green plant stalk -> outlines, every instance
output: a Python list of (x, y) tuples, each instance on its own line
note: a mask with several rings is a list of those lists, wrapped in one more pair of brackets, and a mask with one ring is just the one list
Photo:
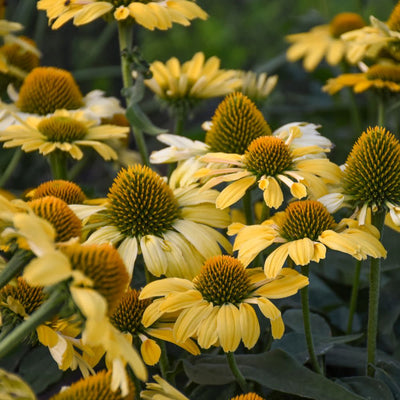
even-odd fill
[[(300, 290), (301, 294), (301, 298), (303, 319), (304, 329), (310, 361), (315, 372), (324, 375), (319, 364), (315, 353), (313, 340), (311, 326), (309, 304), (309, 296), (308, 285)], [(304, 276), (309, 277), (309, 265), (304, 265), (306, 266), (301, 266), (301, 272)]]
[(378, 105), (378, 115), (377, 119), (378, 123), (378, 126), (383, 127), (385, 122), (385, 105), (382, 96), (378, 95), (377, 97)]
[(135, 389), (135, 400), (140, 400), (140, 393), (142, 390), (142, 386), (140, 381), (133, 372), (130, 366), (128, 364), (127, 369), (129, 377), (132, 381), (134, 383)]
[(352, 291), (351, 296), (349, 309), (349, 313), (346, 332), (347, 334), (351, 334), (355, 311), (357, 307), (358, 295), (360, 280), (360, 278), (362, 262), (361, 260), (356, 260), (355, 271), (354, 271)]
[(175, 135), (177, 135), (181, 136), (183, 133), (184, 128), (186, 120), (187, 115), (186, 111), (182, 108), (183, 109), (179, 109), (176, 111), (175, 120), (175, 127), (174, 131)]
[[(375, 373), (376, 345), (377, 341), (378, 319), (378, 314), (380, 291), (380, 282), (381, 258), (370, 258), (369, 286), (369, 296), (368, 313), (367, 336), (367, 376), (373, 377)], [(383, 229), (385, 216), (385, 212), (381, 212), (372, 214), (372, 223), (379, 231), (381, 235), (381, 241), (382, 239)]]
[(11, 159), (4, 172), (0, 178), (0, 187), (3, 187), (14, 171), (18, 164), (21, 158), (23, 153), (21, 149), (16, 149)]
[(228, 352), (224, 353), (226, 354), (229, 366), (233, 374), (243, 393), (247, 393), (248, 391), (248, 386), (246, 381), (244, 377), (240, 371), (237, 365), (234, 354), (233, 352)]
[(166, 344), (165, 342), (161, 340), (157, 340), (158, 345), (160, 346), (161, 352), (160, 358), (159, 362), (160, 370), (162, 377), (173, 385), (174, 385), (174, 378), (170, 379), (168, 371), (170, 370), (170, 365), (167, 353)]
[(33, 257), (32, 253), (28, 251), (20, 249), (16, 252), (7, 264), (5, 268), (0, 275), (0, 289), (6, 285), (9, 281), (23, 270), (23, 269)]
[(247, 190), (244, 196), (243, 197), (243, 209), (245, 216), (247, 226), (248, 225), (252, 225), (254, 222), (252, 207), (251, 189)]
[[(133, 84), (133, 78), (131, 72), (131, 67), (128, 58), (124, 55), (124, 51), (130, 51), (132, 47), (133, 28), (133, 24), (125, 21), (118, 21), (118, 30), (119, 44), (121, 56), (121, 67), (123, 86), (125, 89), (131, 87)], [(149, 160), (147, 148), (144, 137), (143, 131), (137, 127), (131, 126), (135, 141), (143, 162), (145, 165), (149, 165)], [(131, 104), (129, 99), (127, 96), (126, 100), (128, 109)]]
[(53, 291), (46, 302), (44, 303), (23, 322), (19, 325), (8, 335), (0, 342), (0, 359), (6, 355), (18, 345), (27, 335), (35, 330), (38, 326), (47, 321), (57, 314), (60, 309), (65, 302), (67, 297), (64, 287), (59, 287)]
[(53, 179), (61, 179), (65, 180), (68, 179), (67, 166), (67, 161), (66, 154), (63, 152), (56, 150), (49, 154), (49, 161)]

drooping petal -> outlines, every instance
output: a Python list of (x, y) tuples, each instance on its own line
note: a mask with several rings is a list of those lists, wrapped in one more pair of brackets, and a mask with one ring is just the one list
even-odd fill
[(288, 256), (288, 249), (290, 243), (285, 243), (281, 245), (270, 254), (265, 261), (264, 266), (264, 271), (268, 279), (269, 278), (275, 278), (279, 272), (282, 268)]
[(240, 344), (241, 337), (240, 314), (238, 309), (235, 305), (228, 303), (221, 306), (217, 315), (217, 331), (220, 344), (224, 351), (225, 352), (234, 352)]
[(257, 316), (253, 308), (250, 304), (241, 303), (239, 307), (240, 318), (241, 334), (242, 339), (245, 346), (249, 349), (253, 348), (257, 341), (260, 335), (260, 328)]

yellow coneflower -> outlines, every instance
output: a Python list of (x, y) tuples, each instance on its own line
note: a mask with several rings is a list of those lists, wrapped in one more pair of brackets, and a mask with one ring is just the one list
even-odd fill
[(341, 191), (337, 193), (330, 193), (319, 200), (331, 208), (332, 212), (344, 205), (356, 210), (360, 224), (365, 223), (367, 214), (384, 212), (386, 216), (386, 224), (393, 228), (398, 230), (400, 226), (400, 144), (398, 139), (384, 127), (369, 127), (357, 140), (344, 165)]
[(65, 242), (73, 238), (80, 238), (82, 228), (82, 224), (80, 220), (73, 211), (69, 208), (67, 203), (57, 197), (51, 196), (46, 196), (29, 202), (28, 204), (35, 214), (51, 223), (56, 232), (56, 236), (55, 240), (59, 242)]
[(327, 247), (350, 255), (358, 260), (365, 259), (368, 255), (375, 258), (386, 257), (386, 252), (379, 239), (379, 232), (371, 225), (359, 226), (357, 221), (349, 219), (343, 219), (338, 225), (323, 204), (317, 201), (309, 200), (291, 202), (284, 211), (276, 213), (273, 217), (258, 225), (251, 225), (247, 226), (237, 223), (230, 226), (228, 233), (232, 235), (237, 234), (234, 244), (234, 250), (238, 250), (238, 257), (246, 266), (263, 250), (274, 244), (279, 246), (267, 256), (264, 265), (264, 272), (268, 278), (275, 278), (280, 271), (288, 257), (297, 265), (306, 266), (312, 261), (316, 262), (325, 258)]
[(355, 13), (340, 13), (335, 16), (329, 24), (322, 25), (314, 27), (308, 32), (292, 34), (285, 37), (291, 44), (287, 52), (287, 58), (291, 63), (303, 58), (303, 66), (308, 71), (313, 71), (320, 63), (324, 57), (330, 65), (336, 65), (343, 59), (353, 64), (353, 62), (348, 53), (350, 49), (349, 45), (339, 37), (344, 33), (365, 26), (365, 22), (361, 16)]
[(250, 392), (248, 393), (239, 395), (232, 398), (229, 400), (265, 400), (265, 399), (254, 392)]
[(289, 147), (295, 134), (301, 134), (300, 129), (291, 131), (293, 132), (285, 141), (278, 137), (272, 136), (263, 136), (256, 139), (251, 142), (244, 154), (210, 153), (202, 157), (200, 161), (215, 163), (209, 167), (199, 170), (197, 176), (211, 177), (203, 187), (208, 188), (224, 182), (232, 182), (221, 192), (216, 201), (216, 206), (222, 209), (231, 205), (240, 200), (251, 187), (256, 184), (263, 192), (264, 201), (268, 207), (277, 208), (282, 204), (284, 197), (281, 185), (286, 185), (294, 197), (299, 199), (305, 197), (309, 194), (318, 198), (318, 193), (325, 194), (325, 182), (335, 183), (340, 177), (340, 168), (323, 156), (324, 149), (314, 145), (294, 148)]
[[(19, 42), (13, 42), (11, 43), (7, 43), (0, 47), (0, 55), (6, 60), (7, 66), (7, 71), (0, 73), (0, 90), (5, 91), (11, 82), (16, 88), (20, 87), (24, 79), (31, 70), (39, 66), (39, 55), (30, 51), (19, 44)], [(26, 37), (20, 37), (19, 40), (25, 42), (30, 46), (36, 46), (34, 41)]]
[(173, 336), (172, 326), (174, 325), (166, 319), (146, 328), (142, 323), (143, 314), (148, 306), (152, 303), (151, 299), (139, 300), (140, 291), (129, 288), (125, 293), (121, 301), (112, 316), (111, 321), (121, 332), (128, 333), (134, 338), (138, 338), (141, 342), (141, 352), (143, 359), (147, 365), (153, 365), (158, 362), (161, 354), (161, 350), (158, 344), (152, 337), (174, 343), (180, 346), (194, 355), (200, 354), (200, 351), (195, 343), (190, 338), (182, 343), (177, 343)]
[(247, 96), (256, 103), (259, 103), (267, 98), (277, 85), (278, 79), (278, 75), (274, 75), (270, 76), (265, 72), (258, 74), (252, 71), (238, 71), (239, 76), (242, 80), (242, 86), (238, 90)]
[[(183, 184), (188, 171), (184, 165), (174, 171), (168, 183), (163, 178), (146, 166), (134, 165), (120, 171), (109, 190), (107, 203), (102, 207), (93, 207), (93, 223), (96, 229), (87, 239), (87, 243), (111, 243), (115, 245), (125, 262), (131, 275), (138, 252), (142, 253), (146, 267), (156, 277), (164, 274), (168, 276), (191, 277), (197, 274), (205, 257), (221, 253), (220, 244), (230, 252), (231, 245), (223, 235), (214, 228), (225, 228), (230, 220), (228, 212), (216, 209), (214, 202), (219, 193), (213, 190), (199, 191), (199, 184), (193, 181), (188, 184)], [(74, 206), (74, 210), (83, 217), (90, 215), (89, 207)]]
[(104, 160), (117, 159), (117, 153), (105, 142), (110, 139), (121, 138), (125, 137), (129, 131), (129, 127), (124, 127), (109, 125), (99, 125), (99, 121), (87, 117), (84, 111), (69, 111), (64, 109), (62, 110), (56, 110), (51, 116), (45, 117), (29, 117), (24, 121), (20, 119), (18, 124), (14, 124), (9, 126), (0, 133), (0, 141), (6, 142), (2, 145), (6, 148), (14, 147), (18, 147), (27, 152), (38, 151), (45, 156), (55, 151), (65, 152), (73, 158), (78, 160), (83, 157), (83, 153), (80, 147), (91, 147), (101, 155)]
[(44, 182), (34, 189), (30, 191), (26, 196), (31, 199), (34, 200), (48, 196), (53, 196), (62, 200), (68, 204), (79, 204), (83, 203), (86, 198), (85, 194), (79, 186), (75, 183), (70, 181), (62, 180), (53, 180)]
[(323, 90), (333, 95), (345, 87), (351, 87), (355, 93), (360, 93), (370, 89), (373, 89), (385, 92), (396, 93), (400, 91), (400, 66), (393, 64), (375, 64), (370, 67), (366, 67), (365, 71), (360, 73), (355, 73), (343, 74), (333, 78), (329, 79), (323, 89)]
[(226, 70), (220, 69), (220, 60), (215, 56), (206, 60), (204, 53), (199, 52), (194, 55), (192, 59), (182, 64), (179, 61), (176, 57), (169, 59), (165, 64), (159, 61), (154, 61), (150, 67), (153, 77), (144, 82), (159, 98), (174, 106), (182, 106), (189, 107), (195, 104), (200, 100), (215, 97), (223, 96), (238, 88), (241, 84), (241, 80), (237, 77), (237, 72), (233, 70)]
[(173, 278), (167, 278), (149, 283), (143, 288), (140, 298), (160, 297), (146, 310), (143, 317), (143, 325), (148, 326), (167, 312), (179, 312), (173, 327), (174, 335), (177, 341), (183, 341), (191, 337), (196, 338), (200, 347), (207, 349), (213, 346), (221, 346), (225, 352), (234, 352), (242, 341), (247, 348), (252, 348), (256, 343), (260, 335), (260, 329), (257, 315), (251, 305), (257, 305), (264, 316), (270, 320), (273, 338), (279, 338), (283, 335), (284, 327), (280, 312), (268, 298), (281, 298), (293, 295), (301, 288), (308, 284), (308, 279), (291, 269), (282, 269), (278, 279), (273, 280), (267, 279), (260, 268), (246, 269), (240, 261), (230, 256), (215, 256), (205, 261), (200, 273), (192, 280)]
[(37, 5), (38, 10), (45, 10), (53, 29), (57, 29), (73, 18), (73, 24), (78, 26), (86, 24), (105, 15), (110, 14), (118, 21), (127, 20), (141, 25), (150, 30), (158, 29), (165, 30), (171, 28), (173, 23), (177, 23), (185, 26), (190, 25), (190, 21), (195, 18), (206, 19), (207, 15), (194, 1), (184, 0), (177, 0), (173, 1), (169, 0), (161, 2), (157, 1), (131, 1), (119, 0), (115, 1), (109, 0), (105, 1), (93, 0), (83, 2), (78, 0), (70, 0), (66, 2), (63, 0), (40, 0)]
[(111, 382), (112, 378), (110, 372), (101, 371), (96, 374), (80, 380), (74, 383), (69, 387), (65, 388), (60, 392), (49, 399), (52, 400), (74, 400), (79, 399), (83, 400), (87, 399), (122, 400), (135, 400), (135, 387), (132, 381), (130, 379), (128, 393), (124, 394), (119, 390), (115, 391), (111, 389)]

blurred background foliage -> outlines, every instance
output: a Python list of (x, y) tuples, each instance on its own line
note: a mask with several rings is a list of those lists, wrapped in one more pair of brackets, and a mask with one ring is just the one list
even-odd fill
[[(292, 64), (286, 61), (285, 54), (287, 47), (285, 35), (309, 30), (313, 26), (329, 22), (337, 13), (347, 11), (360, 13), (367, 22), (370, 14), (385, 21), (397, 0), (259, 0), (198, 0), (199, 5), (209, 13), (208, 21), (196, 20), (187, 28), (176, 25), (168, 31), (149, 31), (139, 28), (135, 33), (135, 41), (148, 63), (156, 60), (165, 61), (174, 55), (182, 62), (190, 59), (198, 51), (203, 51), (207, 57), (214, 56), (221, 58), (221, 67), (227, 69), (242, 69), (279, 75), (279, 83), (262, 108), (263, 113), (273, 129), (292, 121), (306, 121), (321, 125), (321, 133), (331, 139), (335, 146), (330, 158), (340, 164), (344, 162), (355, 140), (362, 133), (354, 125), (351, 112), (351, 97), (349, 92), (343, 91), (332, 97), (321, 90), (327, 79), (342, 72), (340, 67), (332, 67), (323, 62), (312, 74), (305, 71), (300, 62)], [(95, 88), (122, 99), (121, 94), (120, 62), (116, 26), (100, 20), (78, 28), (69, 23), (56, 31), (49, 29), (44, 12), (36, 11), (36, 0), (9, 0), (6, 18), (23, 24), (26, 28), (23, 34), (33, 38), (43, 54), (40, 64), (68, 69), (73, 73), (84, 94)], [(313, 311), (327, 321), (335, 335), (345, 333), (354, 262), (351, 258), (330, 252), (324, 265), (313, 271), (311, 297)], [(398, 290), (399, 284), (398, 235), (386, 228), (383, 241), (390, 254), (385, 262), (382, 283), (380, 333), (379, 342), (381, 348), (400, 361), (400, 304)], [(7, 185), (14, 190), (24, 190), (46, 179), (47, 167), (40, 157), (24, 155), (23, 163)], [(365, 349), (360, 347), (349, 349), (346, 344), (339, 344), (329, 355), (333, 375), (336, 368), (347, 368), (350, 374), (359, 369)], [(200, 123), (210, 119), (221, 99), (213, 99), (200, 107), (187, 124), (186, 136), (201, 138), (204, 134)], [(361, 114), (361, 131), (376, 123), (376, 104), (372, 92), (354, 96)], [(115, 175), (115, 170), (103, 164), (100, 171), (88, 171), (82, 179), (84, 187), (90, 188), (97, 184), (98, 191), (105, 190)], [(173, 125), (168, 115), (148, 92), (142, 107), (157, 125), (171, 130)], [(363, 265), (359, 306), (354, 325), (356, 333), (365, 325), (367, 310), (367, 265)], [(398, 111), (388, 114), (387, 127), (398, 136)], [(149, 137), (149, 149), (164, 147), (153, 137)], [(2, 152), (1, 167), (7, 164), (8, 152)], [(277, 341), (276, 347), (285, 348), (286, 341)], [(102, 178), (98, 182), (99, 174), (108, 174), (109, 180)], [(364, 337), (353, 343), (362, 345)], [(396, 371), (400, 372), (400, 363), (396, 363)]]

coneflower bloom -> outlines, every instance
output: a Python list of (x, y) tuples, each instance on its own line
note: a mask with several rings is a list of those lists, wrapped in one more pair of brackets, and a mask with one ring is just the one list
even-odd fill
[(251, 349), (256, 343), (260, 335), (260, 328), (257, 315), (252, 306), (256, 305), (264, 316), (270, 320), (273, 338), (281, 338), (284, 332), (284, 326), (280, 311), (269, 299), (283, 298), (293, 295), (300, 289), (308, 284), (308, 279), (292, 269), (282, 269), (277, 280), (267, 279), (260, 268), (248, 269), (237, 259), (230, 256), (214, 256), (205, 262), (199, 274), (192, 280), (177, 278), (168, 278), (157, 280), (146, 285), (141, 292), (140, 298), (144, 299), (154, 297), (158, 298), (145, 311), (142, 322), (145, 326), (149, 326), (165, 314), (171, 312), (179, 313), (174, 323), (173, 333), (178, 342), (184, 341), (191, 337), (195, 338), (200, 347), (207, 349), (213, 346), (221, 346), (225, 352), (234, 352), (242, 340), (246, 348)]
[(266, 258), (264, 265), (264, 272), (268, 278), (274, 278), (279, 274), (285, 262), (289, 257), (297, 265), (303, 266), (308, 264), (312, 261), (317, 262), (326, 257), (326, 249), (328, 248), (348, 254), (359, 260), (366, 259), (368, 255), (375, 258), (386, 257), (386, 252), (379, 239), (379, 233), (375, 227), (371, 225), (359, 226), (357, 221), (350, 219), (344, 219), (337, 224), (323, 204), (317, 201), (309, 200), (291, 202), (284, 211), (277, 213), (272, 217), (261, 224), (248, 226), (238, 223), (232, 224), (229, 228), (228, 234), (232, 235), (236, 234), (234, 245), (234, 250), (238, 250), (238, 257), (246, 267), (260, 252), (274, 244), (278, 245)]

